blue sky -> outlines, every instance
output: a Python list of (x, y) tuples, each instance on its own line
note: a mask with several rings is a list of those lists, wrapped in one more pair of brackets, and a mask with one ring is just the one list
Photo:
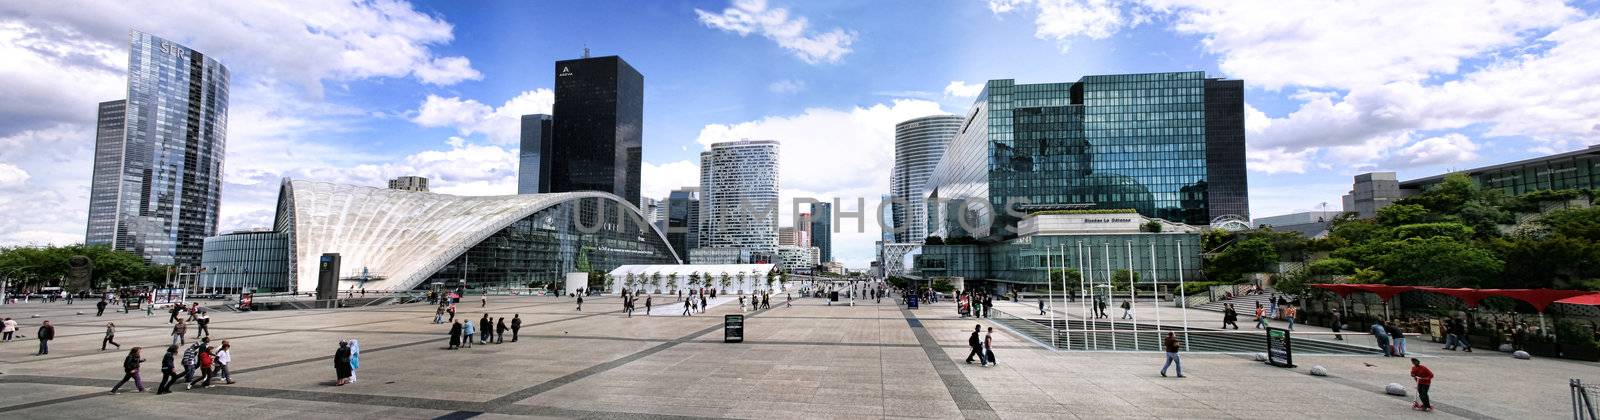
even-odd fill
[[(1023, 82), (1072, 81), (1089, 74), (1203, 70), (1214, 76), (1246, 80), (1253, 216), (1338, 206), (1353, 173), (1393, 169), (1410, 178), (1584, 147), (1600, 140), (1600, 28), (1596, 2), (1523, 1), (1313, 2), (1151, 0), (807, 1), (500, 2), (286, 0), (277, 2), (179, 2), (157, 10), (132, 4), (17, 1), (0, 6), (0, 97), (0, 239), (0, 244), (81, 242), (93, 140), (94, 103), (123, 97), (128, 28), (167, 37), (218, 58), (233, 71), (222, 230), (268, 225), (278, 178), (297, 177), (379, 185), (388, 177), (415, 174), (431, 177), (436, 190), (460, 194), (508, 194), (515, 191), (515, 115), (548, 111), (554, 60), (578, 57), (586, 45), (597, 55), (619, 54), (645, 75), (645, 191), (655, 196), (696, 181), (696, 154), (710, 143), (748, 137), (782, 141), (784, 197), (865, 197), (870, 208), (887, 189), (894, 122), (939, 112), (962, 113), (985, 79), (1010, 78)], [(835, 254), (850, 266), (865, 267), (878, 231), (869, 223), (865, 231), (835, 234)]]

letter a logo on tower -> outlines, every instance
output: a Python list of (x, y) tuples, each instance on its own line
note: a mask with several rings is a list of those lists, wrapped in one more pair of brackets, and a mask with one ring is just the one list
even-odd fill
[(568, 67), (564, 65), (558, 75), (559, 76), (568, 76), (572, 74)]

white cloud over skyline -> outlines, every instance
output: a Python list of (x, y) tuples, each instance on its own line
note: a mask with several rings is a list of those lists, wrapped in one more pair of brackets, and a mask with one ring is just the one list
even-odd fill
[(851, 46), (859, 35), (854, 31), (837, 28), (821, 32), (812, 31), (807, 17), (791, 15), (787, 8), (770, 8), (766, 0), (733, 0), (731, 6), (718, 13), (695, 9), (699, 22), (708, 27), (736, 34), (744, 37), (754, 33), (770, 39), (808, 64), (835, 64), (840, 62), (843, 56), (852, 52)]

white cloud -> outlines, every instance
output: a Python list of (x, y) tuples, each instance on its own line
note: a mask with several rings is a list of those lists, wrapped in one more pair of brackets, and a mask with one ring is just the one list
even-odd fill
[(681, 160), (658, 165), (647, 162), (643, 162), (641, 173), (641, 196), (650, 198), (663, 199), (669, 195), (670, 191), (684, 187), (690, 187), (699, 185), (699, 166), (697, 162), (686, 160)]
[(30, 177), (29, 173), (17, 166), (0, 162), (0, 190), (4, 190), (23, 185)]
[(987, 3), (994, 14), (1003, 14), (1021, 10), (1032, 10), (1035, 14), (1035, 36), (1040, 39), (1054, 39), (1063, 52), (1067, 52), (1074, 38), (1106, 39), (1122, 29), (1143, 23), (1146, 19), (1134, 2), (1119, 0), (991, 0)]
[(92, 145), (93, 133), (79, 126), (68, 124), (60, 124), (46, 128), (25, 131), (0, 138), (0, 245), (39, 244), (67, 244), (83, 241), (87, 214), (90, 171), (93, 153)]
[(1457, 133), (1452, 133), (1444, 136), (1427, 138), (1411, 144), (1399, 150), (1395, 157), (1402, 161), (1404, 165), (1413, 166), (1444, 164), (1470, 161), (1477, 158), (1478, 146), (1465, 136)]
[(492, 107), (472, 99), (464, 99), (457, 97), (442, 97), (429, 94), (410, 120), (425, 127), (452, 127), (457, 129), (460, 135), (485, 134), (493, 144), (514, 145), (519, 143), (521, 116), (529, 114), (550, 114), (553, 103), (553, 90), (543, 88), (524, 92), (496, 107)]
[(420, 66), (413, 71), (418, 79), (426, 83), (436, 85), (452, 85), (467, 80), (482, 80), (482, 74), (471, 67), (470, 60), (464, 57), (440, 57), (432, 60), (428, 65)]
[(975, 83), (969, 84), (963, 81), (951, 81), (943, 90), (945, 96), (949, 97), (966, 98), (976, 97), (986, 86), (982, 83)]
[(945, 113), (937, 102), (901, 99), (890, 103), (846, 109), (810, 108), (797, 115), (767, 117), (752, 121), (730, 124), (713, 124), (704, 126), (696, 140), (702, 145), (742, 139), (776, 140), (780, 142), (780, 181), (783, 206), (780, 219), (785, 226), (793, 218), (791, 204), (796, 196), (828, 201), (839, 196), (841, 203), (833, 211), (856, 212), (856, 198), (866, 198), (867, 214), (864, 226), (865, 232), (858, 232), (855, 220), (846, 219), (837, 226), (833, 239), (834, 257), (853, 267), (864, 267), (875, 258), (873, 242), (879, 238), (879, 228), (873, 216), (880, 196), (888, 191), (888, 174), (893, 162), (894, 124), (913, 118)]
[(837, 28), (821, 33), (808, 30), (809, 22), (804, 16), (791, 16), (789, 10), (784, 8), (769, 8), (765, 0), (733, 0), (731, 6), (718, 13), (695, 9), (699, 21), (708, 27), (745, 36), (755, 33), (774, 41), (781, 47), (790, 51), (808, 64), (838, 63), (844, 55), (852, 52), (851, 45), (858, 36), (855, 32)]
[(781, 94), (791, 94), (796, 93), (804, 89), (806, 85), (804, 81), (788, 79), (783, 79), (772, 83), (768, 85), (768, 90), (774, 93)]

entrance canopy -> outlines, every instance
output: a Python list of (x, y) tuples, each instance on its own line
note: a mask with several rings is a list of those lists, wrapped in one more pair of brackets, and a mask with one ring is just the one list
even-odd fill
[(1482, 299), (1494, 296), (1505, 297), (1526, 302), (1535, 307), (1537, 312), (1543, 313), (1551, 303), (1581, 297), (1600, 304), (1600, 294), (1591, 291), (1548, 289), (1484, 289), (1444, 288), (1413, 286), (1396, 286), (1372, 284), (1311, 284), (1310, 286), (1334, 292), (1342, 296), (1355, 292), (1365, 292), (1377, 294), (1385, 303), (1397, 295), (1409, 291), (1415, 291), (1437, 293), (1452, 296), (1462, 300), (1469, 307), (1476, 307)]

